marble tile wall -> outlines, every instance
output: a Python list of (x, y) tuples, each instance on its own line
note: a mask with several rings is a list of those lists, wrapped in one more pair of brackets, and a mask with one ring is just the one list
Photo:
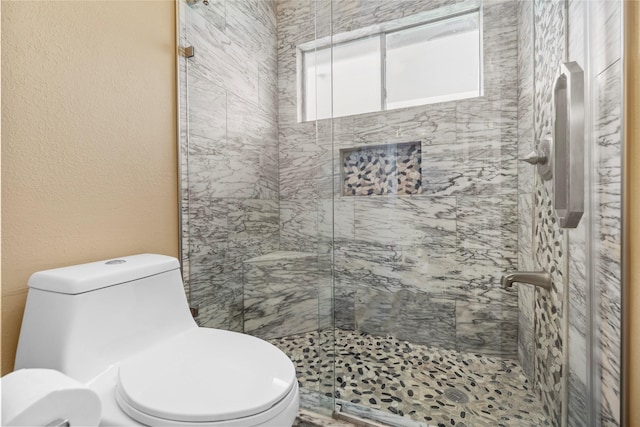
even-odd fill
[[(523, 158), (534, 150), (533, 123), (534, 68), (533, 9), (533, 1), (518, 1), (518, 157)], [(518, 271), (533, 271), (533, 248), (534, 194), (533, 190), (534, 180), (534, 169), (528, 164), (519, 161), (518, 169)], [(533, 383), (534, 371), (534, 290), (529, 286), (518, 286), (518, 293), (518, 358), (529, 381)]]
[(190, 303), (199, 309), (198, 323), (204, 326), (243, 331), (243, 305), (242, 272), (243, 261), (279, 249), (279, 208), (277, 106), (277, 43), (275, 2), (260, 0), (227, 1), (223, 0), (209, 0), (209, 5), (180, 3), (181, 46), (192, 45), (196, 49), (194, 58), (179, 60), (180, 72), (186, 75), (181, 85), (181, 128), (183, 265), (190, 293)]
[[(327, 253), (334, 248), (336, 326), (379, 334), (391, 333), (414, 342), (493, 355), (515, 357), (518, 345), (518, 291), (500, 289), (499, 278), (506, 270), (516, 270), (518, 233), (517, 128), (517, 2), (484, 1), (484, 97), (312, 122), (297, 122), (296, 46), (327, 33), (321, 19), (317, 29), (305, 25), (318, 10), (313, 2), (285, 0), (277, 3), (278, 25), (278, 76), (280, 183), (280, 250)], [(402, 143), (422, 141), (422, 193), (409, 196), (351, 197), (341, 196), (340, 149)], [(459, 2), (455, 1), (402, 1), (402, 8), (383, 0), (365, 1), (333, 1), (333, 34)], [(331, 226), (335, 226), (335, 242), (331, 238)]]
[[(600, 307), (600, 335), (601, 355), (600, 359), (601, 379), (601, 426), (620, 426), (621, 342), (621, 288), (622, 280), (621, 257), (621, 202), (622, 124), (622, 69), (620, 56), (598, 74), (596, 81), (597, 92), (596, 132), (597, 172), (594, 179), (596, 197), (595, 201), (596, 211), (593, 217), (595, 227), (594, 232), (597, 243), (594, 249), (596, 256), (595, 282), (601, 294)], [(613, 16), (605, 34), (620, 28), (620, 5), (618, 1), (618, 9), (613, 11)], [(612, 37), (607, 54), (620, 50), (619, 38)]]
[[(588, 284), (590, 280), (590, 273), (587, 262), (588, 250), (587, 246), (589, 227), (591, 223), (592, 212), (587, 208), (582, 220), (576, 229), (566, 230), (569, 243), (568, 260), (567, 305), (567, 365), (566, 369), (568, 385), (567, 422), (569, 426), (581, 426), (589, 424), (588, 385), (588, 362), (587, 339), (590, 328), (589, 324), (590, 318), (589, 314)], [(585, 2), (573, 0), (568, 2), (567, 18), (568, 60), (575, 61), (582, 67), (587, 68), (585, 46), (584, 42), (586, 27), (583, 17), (587, 6)], [(592, 168), (586, 168), (585, 179), (585, 188), (588, 188)], [(584, 155), (585, 165), (589, 162), (590, 156), (589, 149), (584, 149)]]
[(317, 278), (319, 273), (318, 266), (318, 256), (314, 253), (277, 251), (244, 261), (243, 281), (244, 285), (243, 299), (244, 305), (244, 332), (266, 339), (317, 331), (319, 314)]
[[(552, 86), (560, 62), (567, 60), (577, 61), (585, 70), (586, 85), (590, 90), (587, 109), (591, 114), (592, 138), (585, 139), (589, 144), (585, 149), (587, 198), (585, 214), (577, 229), (559, 230), (553, 213), (551, 184), (535, 178), (534, 267), (551, 272), (554, 281), (552, 293), (535, 290), (534, 337), (535, 349), (533, 364), (534, 385), (552, 422), (559, 426), (566, 415), (568, 426), (581, 426), (596, 422), (591, 415), (599, 416), (601, 425), (620, 425), (620, 305), (621, 269), (620, 232), (621, 110), (620, 27), (621, 1), (584, 2), (572, 0), (561, 2), (537, 0), (533, 2), (534, 66), (534, 132), (537, 140), (552, 131)], [(588, 389), (588, 377), (598, 362), (601, 382)], [(521, 4), (521, 28), (525, 31), (530, 1)], [(529, 222), (529, 210), (523, 197), (519, 221), (524, 224)], [(527, 83), (520, 77), (521, 104), (527, 104)], [(529, 247), (523, 244), (519, 248), (519, 260), (525, 261)], [(523, 350), (519, 355), (524, 366), (531, 357)], [(529, 324), (521, 311), (520, 332)], [(591, 402), (594, 397), (602, 402), (600, 408), (592, 408)], [(601, 326), (599, 331), (591, 330), (592, 317)], [(527, 45), (527, 39), (520, 37), (520, 49)], [(528, 145), (526, 138), (520, 138), (519, 146)], [(524, 64), (520, 64), (522, 76), (526, 76)], [(594, 284), (595, 294), (589, 291), (590, 284)], [(592, 17), (588, 27), (584, 16)], [(591, 33), (586, 46), (587, 27)], [(528, 125), (521, 121), (520, 130)], [(561, 407), (566, 395), (566, 408)]]

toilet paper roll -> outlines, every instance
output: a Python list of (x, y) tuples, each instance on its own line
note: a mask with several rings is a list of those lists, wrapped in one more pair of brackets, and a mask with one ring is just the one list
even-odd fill
[(2, 426), (42, 426), (63, 424), (66, 420), (70, 426), (98, 426), (101, 416), (101, 402), (99, 396), (92, 390), (58, 371), (47, 369), (22, 369), (8, 374), (0, 379), (0, 386), (2, 394)]

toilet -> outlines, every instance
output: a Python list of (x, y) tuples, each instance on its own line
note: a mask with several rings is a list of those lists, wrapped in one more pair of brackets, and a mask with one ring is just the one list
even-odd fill
[(31, 276), (16, 358), (15, 370), (36, 368), (58, 371), (99, 395), (101, 405), (100, 426), (290, 426), (294, 422), (299, 406), (299, 393), (294, 364), (284, 353), (266, 341), (236, 332), (198, 327), (189, 311), (178, 262), (175, 258), (161, 255), (143, 254), (38, 272)]

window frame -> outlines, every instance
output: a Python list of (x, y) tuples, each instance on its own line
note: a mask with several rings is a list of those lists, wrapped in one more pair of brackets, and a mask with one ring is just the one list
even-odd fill
[[(469, 1), (424, 12), (351, 31), (341, 33), (300, 44), (296, 46), (296, 60), (297, 110), (297, 122), (308, 122), (333, 118), (333, 100), (329, 117), (318, 118), (317, 107), (315, 117), (307, 118), (305, 91), (306, 74), (305, 61), (305, 55), (329, 48), (331, 49), (330, 57), (333, 62), (333, 50), (336, 46), (361, 39), (372, 37), (378, 37), (380, 41), (380, 108), (372, 112), (380, 112), (431, 104), (432, 103), (423, 103), (402, 107), (387, 109), (386, 68), (387, 64), (387, 34), (394, 33), (470, 14), (477, 13), (479, 38), (478, 89), (478, 95), (473, 97), (460, 97), (453, 93), (450, 98), (443, 96), (435, 103), (461, 99), (468, 99), (484, 96), (483, 30), (483, 11), (482, 0), (469, 0)], [(331, 94), (333, 90), (332, 77), (330, 84)], [(351, 114), (367, 114), (371, 112)]]

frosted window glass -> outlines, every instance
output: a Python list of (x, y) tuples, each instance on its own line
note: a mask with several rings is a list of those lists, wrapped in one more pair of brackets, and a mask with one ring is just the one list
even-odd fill
[(334, 88), (333, 93), (334, 97), (333, 112), (335, 117), (371, 112), (380, 110), (382, 102), (381, 97), (381, 70), (380, 35), (334, 46), (333, 59), (333, 67), (334, 77), (333, 82)]
[(479, 13), (469, 14), (387, 34), (386, 39), (386, 71), (387, 109), (391, 109), (457, 99), (480, 96), (480, 48)]
[[(381, 70), (380, 35), (339, 44), (333, 47), (333, 70), (331, 65), (331, 49), (327, 48), (304, 52), (304, 90), (305, 120), (322, 119), (331, 117), (331, 85), (333, 84), (333, 117), (338, 117), (381, 110)], [(333, 82), (330, 79), (333, 71)]]
[(331, 117), (331, 52), (330, 47), (313, 51), (304, 52), (303, 60), (304, 72), (304, 107), (305, 109), (304, 120), (322, 119)]

